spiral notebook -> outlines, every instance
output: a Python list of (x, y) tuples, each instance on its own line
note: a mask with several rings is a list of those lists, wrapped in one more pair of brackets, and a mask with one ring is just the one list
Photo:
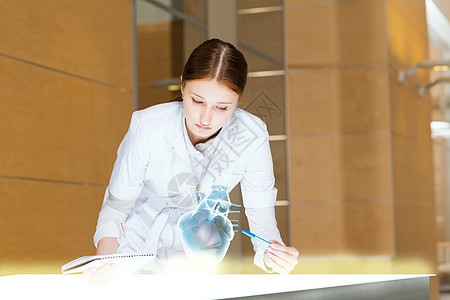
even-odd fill
[(63, 274), (78, 273), (82, 272), (91, 267), (98, 267), (104, 264), (109, 263), (115, 263), (116, 271), (124, 273), (134, 273), (153, 261), (155, 257), (153, 253), (127, 253), (125, 254), (99, 255), (91, 256), (84, 256), (76, 259), (62, 266), (61, 270)]

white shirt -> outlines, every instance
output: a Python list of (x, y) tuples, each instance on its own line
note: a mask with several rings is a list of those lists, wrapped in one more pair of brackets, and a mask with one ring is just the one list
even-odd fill
[[(156, 251), (158, 259), (183, 251), (176, 228), (176, 221), (184, 213), (195, 208), (197, 201), (197, 191), (209, 195), (212, 185), (226, 186), (229, 193), (240, 181), (241, 185), (243, 203), (251, 231), (267, 240), (276, 240), (282, 242), (276, 224), (274, 212), (277, 191), (274, 187), (273, 167), (266, 126), (259, 118), (237, 107), (216, 137), (206, 142), (193, 146), (188, 137), (186, 129), (182, 102), (172, 102), (154, 106), (134, 113), (129, 129), (119, 148), (110, 181), (106, 191), (94, 238), (95, 246), (102, 237), (116, 237), (120, 244), (118, 252)], [(252, 238), (255, 251), (255, 264), (266, 270), (262, 258), (267, 245)]]

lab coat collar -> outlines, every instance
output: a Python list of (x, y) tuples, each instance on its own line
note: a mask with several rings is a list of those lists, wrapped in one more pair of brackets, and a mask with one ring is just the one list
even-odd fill
[(167, 140), (171, 146), (172, 149), (183, 161), (185, 163), (191, 168), (191, 165), (186, 146), (183, 133), (183, 127), (184, 117), (183, 104), (180, 100), (179, 106), (174, 116), (173, 122), (171, 127), (172, 129), (167, 136)]

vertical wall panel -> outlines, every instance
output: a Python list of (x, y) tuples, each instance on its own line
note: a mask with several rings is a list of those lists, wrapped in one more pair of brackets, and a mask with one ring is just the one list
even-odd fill
[(385, 66), (371, 67), (361, 66), (356, 68), (319, 69), (309, 72), (300, 70), (291, 72), (288, 77), (289, 83), (289, 99), (292, 104), (289, 111), (290, 131), (292, 135), (322, 134), (335, 133), (349, 133), (387, 130), (388, 126), (387, 82)]
[[(0, 274), (35, 273), (59, 273), (61, 265), (80, 256), (95, 253), (92, 238), (95, 231), (97, 217), (104, 191), (104, 187), (54, 183), (13, 179), (0, 179), (0, 235), (3, 241), (0, 246)], [(37, 264), (38, 268), (34, 269)]]
[(75, 75), (80, 76), (130, 90), (133, 90), (133, 75), (132, 66), (133, 40), (130, 32), (132, 25), (132, 1), (126, 0), (116, 0), (112, 2), (107, 0), (92, 1), (86, 0), (75, 1), (67, 0), (58, 1), (52, 0), (45, 0), (34, 3), (24, 0), (5, 0), (0, 3), (1, 16), (0, 21), (0, 54), (4, 54)]
[(322, 5), (299, 6), (287, 7), (286, 14), (287, 63), (289, 68), (316, 68), (323, 67), (381, 63), (386, 61), (384, 31), (384, 11), (383, 0), (371, 0), (369, 1), (348, 1), (341, 3), (327, 1)]
[[(398, 0), (386, 0), (386, 9), (387, 35), (389, 46), (390, 87), (389, 93), (392, 110), (392, 137), (394, 217), (395, 222), (396, 252), (398, 259), (415, 260), (419, 261), (427, 272), (436, 272), (435, 229), (433, 182), (433, 169), (430, 126), (431, 116), (430, 97), (421, 97), (417, 90), (417, 84), (425, 84), (429, 82), (428, 72), (421, 70), (408, 79), (407, 83), (399, 84), (396, 80), (398, 69), (407, 69), (428, 58), (428, 41), (425, 8), (425, 1), (419, 0), (408, 1)], [(402, 271), (403, 265), (395, 263), (393, 268), (397, 273)]]
[[(435, 242), (433, 188), (430, 130), (429, 126), (431, 109), (429, 99), (418, 97), (417, 85), (429, 82), (427, 72), (420, 71), (404, 84), (397, 82), (397, 70), (409, 68), (428, 57), (428, 42), (424, 0), (358, 0), (352, 1), (286, 0), (286, 15), (290, 156), (291, 223), (293, 244), (308, 256), (325, 256), (332, 272), (342, 272), (343, 263), (333, 257), (337, 255), (348, 255), (354, 257), (357, 272), (374, 272), (378, 267), (370, 267), (357, 257), (377, 256), (379, 261), (391, 257), (383, 272), (435, 272)], [(437, 287), (434, 281), (431, 295), (435, 295)], [(312, 265), (320, 262), (312, 258)]]
[(137, 24), (138, 76), (138, 85), (139, 109), (143, 109), (156, 104), (170, 101), (173, 97), (172, 92), (165, 88), (157, 88), (153, 85), (155, 81), (171, 78), (179, 78), (181, 74), (180, 66), (178, 66), (178, 72), (174, 72), (174, 65), (183, 58), (176, 59), (177, 52), (183, 54), (182, 49), (176, 49), (172, 42), (175, 38), (171, 36), (173, 32), (172, 28), (177, 24), (171, 21), (165, 21), (156, 23), (143, 23)]
[[(277, 11), (269, 13), (241, 15), (239, 17), (239, 41), (247, 45), (249, 45), (253, 48), (266, 55), (279, 64), (275, 69), (283, 69), (283, 48), (281, 47), (283, 35), (279, 33), (283, 32), (282, 23), (282, 13)], [(253, 63), (253, 60), (250, 55), (249, 68), (250, 71), (263, 70), (268, 70), (262, 65), (257, 63)], [(258, 27), (254, 25), (258, 23)], [(264, 27), (264, 31), (260, 29)]]
[(238, 0), (238, 8), (241, 9), (255, 8), (277, 6), (282, 5), (282, 1), (280, 0)]
[(104, 184), (108, 181), (117, 148), (126, 131), (132, 109), (133, 94), (57, 72), (0, 56), (0, 96), (2, 103), (0, 107), (0, 128), (4, 128), (0, 133), (0, 140), (9, 142), (0, 144), (0, 162), (1, 168), (0, 175), (6, 176)]
[(92, 239), (98, 214), (116, 155), (117, 148), (127, 129), (134, 106), (133, 101), (133, 20), (132, 1), (125, 0), (107, 1), (66, 1), (46, 0), (37, 2), (5, 0), (0, 3), (0, 126), (0, 138), (4, 141), (0, 145), (0, 204), (0, 235), (3, 241), (0, 247), (0, 273), (59, 272), (61, 264), (80, 256), (95, 253)]
[(285, 133), (286, 111), (284, 107), (284, 97), (285, 99), (284, 90), (280, 87), (283, 87), (284, 77), (282, 76), (273, 76), (267, 77), (249, 78), (246, 89), (239, 105), (241, 107), (245, 110), (261, 118), (266, 123), (269, 135), (284, 135)]
[[(428, 41), (425, 8), (425, 1), (419, 0), (403, 1), (405, 0), (386, 0), (386, 11), (387, 35), (389, 46), (388, 50), (389, 60), (389, 65), (396, 69), (409, 69), (421, 61), (428, 58)], [(420, 70), (410, 78), (408, 82), (427, 84), (428, 72), (424, 70)]]

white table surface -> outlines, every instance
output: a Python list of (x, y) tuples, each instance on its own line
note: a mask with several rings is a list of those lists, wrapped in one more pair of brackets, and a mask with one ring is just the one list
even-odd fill
[(405, 279), (435, 276), (431, 274), (399, 275), (386, 274), (368, 275), (299, 275), (295, 274), (285, 275), (270, 274), (266, 275), (211, 274), (193, 275), (132, 275), (124, 276), (116, 275), (107, 285), (95, 285), (88, 283), (83, 276), (78, 274), (64, 275), (37, 275), (13, 275), (0, 277), (0, 295), (8, 295), (7, 299), (157, 299), (216, 299), (284, 292), (315, 289)]

